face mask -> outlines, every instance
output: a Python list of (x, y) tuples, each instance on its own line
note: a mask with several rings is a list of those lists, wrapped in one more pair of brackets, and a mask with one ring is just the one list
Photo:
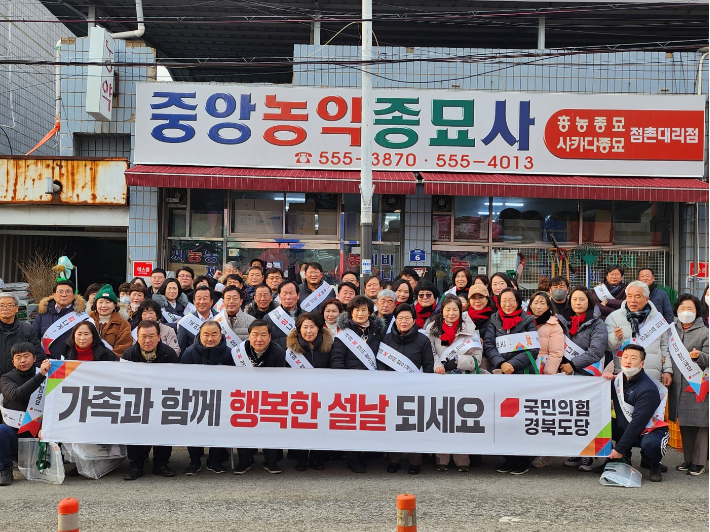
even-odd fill
[(694, 322), (696, 318), (696, 313), (694, 312), (688, 311), (684, 311), (682, 312), (678, 312), (678, 317), (681, 322), (681, 323), (686, 324), (692, 323)]
[(300, 271), (300, 278), (303, 280), (301, 281), (305, 280), (305, 271)]
[(123, 296), (120, 298), (120, 302), (125, 304), (129, 304), (130, 302), (130, 297), (128, 296)]
[(554, 301), (562, 301), (566, 300), (568, 292), (564, 289), (555, 289), (550, 292)]
[(628, 378), (630, 378), (638, 374), (641, 368), (639, 367), (630, 367), (632, 368), (621, 367), (622, 371), (624, 375)]

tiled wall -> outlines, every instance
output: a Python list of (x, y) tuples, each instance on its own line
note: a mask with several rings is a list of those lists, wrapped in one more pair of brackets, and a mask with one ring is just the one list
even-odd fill
[[(55, 126), (55, 83), (54, 66), (3, 65), (0, 69), (0, 155), (25, 155)], [(64, 25), (50, 22), (14, 23), (2, 22), (0, 26), (0, 58), (15, 59), (55, 60), (55, 45), (60, 38), (73, 35)], [(38, 0), (2, 0), (0, 4), (0, 19), (57, 20)], [(59, 147), (56, 139), (52, 139), (33, 153), (38, 156), (59, 155)]]
[[(432, 214), (431, 210), (432, 200), (424, 194), (424, 185), (418, 185), (415, 194), (406, 196), (405, 207), (405, 229), (404, 246), (402, 250), (403, 265), (424, 266), (431, 264), (431, 224)], [(420, 249), (425, 250), (426, 256), (426, 261), (422, 262), (410, 262), (409, 250)]]
[(158, 189), (149, 187), (130, 187), (129, 223), (128, 236), (128, 261), (157, 261), (158, 237)]

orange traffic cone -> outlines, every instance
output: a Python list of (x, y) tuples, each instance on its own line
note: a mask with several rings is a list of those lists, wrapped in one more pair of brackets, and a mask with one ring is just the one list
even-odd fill
[(400, 494), (397, 498), (397, 532), (417, 532), (416, 506), (416, 497), (412, 494)]
[(79, 504), (76, 498), (65, 498), (58, 503), (58, 532), (79, 532)]

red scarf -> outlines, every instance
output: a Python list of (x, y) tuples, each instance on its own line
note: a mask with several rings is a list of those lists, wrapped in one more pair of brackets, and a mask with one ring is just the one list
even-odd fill
[(493, 295), (492, 298), (497, 310), (501, 312), (501, 308), (499, 302), (499, 296)]
[(521, 308), (508, 315), (504, 313), (501, 309), (499, 312), (502, 322), (502, 328), (505, 330), (509, 330), (522, 321), (522, 317), (521, 316), (522, 312), (522, 308)]
[(578, 331), (579, 326), (582, 324), (586, 316), (586, 312), (584, 315), (578, 316), (576, 315), (571, 317), (571, 325), (569, 331), (571, 336), (572, 335), (576, 335)]
[(90, 346), (86, 349), (83, 350), (75, 346), (77, 354), (77, 361), (94, 361), (94, 356), (92, 347)]
[(434, 311), (435, 305), (425, 308), (421, 307), (419, 303), (415, 303), (416, 318), (416, 322), (419, 328), (423, 328), (426, 321), (431, 315)]
[(459, 323), (459, 319), (450, 327), (443, 319), (441, 323), (442, 329), (442, 333), (440, 338), (442, 343), (446, 342), (450, 345), (455, 339)]
[(474, 323), (478, 323), (489, 319), (493, 312), (490, 306), (485, 307), (485, 308), (480, 310), (476, 310), (469, 306), (468, 311), (469, 316)]

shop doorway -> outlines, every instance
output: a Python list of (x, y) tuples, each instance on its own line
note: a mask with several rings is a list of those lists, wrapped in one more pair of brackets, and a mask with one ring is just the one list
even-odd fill
[(434, 280), (437, 287), (442, 293), (450, 287), (452, 283), (452, 270), (459, 267), (463, 267), (468, 268), (474, 278), (478, 274), (488, 274), (488, 248), (484, 246), (437, 245), (434, 245), (432, 251), (432, 265)]

